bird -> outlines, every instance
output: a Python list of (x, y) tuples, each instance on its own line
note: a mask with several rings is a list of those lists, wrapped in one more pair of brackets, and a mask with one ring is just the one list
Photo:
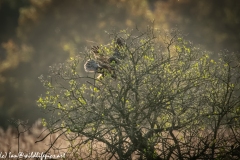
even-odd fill
[(84, 68), (86, 72), (89, 72), (100, 73), (100, 76), (98, 76), (98, 79), (103, 77), (108, 73), (109, 75), (110, 73), (112, 78), (116, 79), (115, 65), (120, 63), (121, 60), (125, 58), (124, 57), (120, 52), (119, 49), (124, 46), (124, 44), (120, 38), (117, 38), (117, 40), (115, 42), (116, 45), (114, 51), (113, 55), (109, 57), (100, 52), (100, 50), (99, 46), (93, 46), (91, 49), (92, 52), (94, 56), (94, 59), (88, 59), (84, 65)]
[(119, 64), (121, 60), (125, 59), (124, 58), (124, 54), (123, 56), (119, 50), (120, 48), (124, 46), (124, 45), (123, 41), (119, 38), (117, 38), (116, 43), (116, 48), (115, 46), (114, 52), (112, 56), (108, 58), (109, 63), (115, 62), (113, 63), (118, 64)]
[(120, 53), (119, 49), (124, 46), (124, 44), (120, 38), (117, 38), (116, 42), (115, 40), (115, 47), (113, 55), (110, 57), (109, 58), (103, 55), (100, 51), (100, 50), (99, 46), (93, 46), (91, 49), (92, 53), (93, 51), (94, 57), (95, 59), (104, 63), (109, 63), (110, 61), (110, 63), (114, 60), (119, 59), (119, 60), (124, 58), (124, 56)]
[(124, 44), (122, 40), (120, 39), (122, 38), (117, 38), (116, 43), (118, 47), (122, 47)]
[(86, 72), (93, 72), (97, 73), (99, 67), (100, 67), (98, 63), (94, 60), (92, 59), (88, 59), (84, 65), (84, 68)]
[(99, 74), (101, 75), (97, 77), (99, 78), (98, 79), (105, 76), (108, 73), (110, 73), (112, 78), (116, 79), (115, 73), (114, 69), (110, 66), (106, 64), (102, 63), (99, 63), (92, 59), (89, 59), (89, 61), (88, 59), (84, 65), (84, 68), (86, 72), (100, 73)]
[(106, 56), (105, 56), (101, 53), (98, 51), (100, 50), (99, 46), (93, 46), (91, 49), (92, 53), (93, 51), (94, 57), (97, 61), (99, 61), (103, 63), (107, 63), (107, 61), (108, 61)]

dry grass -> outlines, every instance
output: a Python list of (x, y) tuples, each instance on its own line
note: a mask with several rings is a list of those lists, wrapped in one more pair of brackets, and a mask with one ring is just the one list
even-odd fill
[[(53, 143), (56, 138), (58, 138), (52, 147), (47, 153), (51, 154), (60, 155), (65, 153), (66, 159), (80, 159), (78, 158), (90, 160), (93, 159), (105, 159), (109, 158), (109, 154), (102, 154), (106, 151), (104, 150), (105, 146), (103, 143), (94, 141), (90, 143), (85, 143), (87, 137), (80, 136), (72, 142), (70, 142), (66, 139), (70, 137), (70, 135), (66, 136), (67, 135), (60, 135), (60, 133), (55, 133), (50, 135), (42, 141), (35, 143), (35, 142), (40, 140), (44, 138), (49, 132), (46, 128), (42, 126), (40, 121), (37, 121), (29, 130), (23, 133), (18, 137), (18, 133), (15, 127), (8, 127), (8, 129), (4, 130), (0, 127), (0, 153), (5, 154), (5, 152), (9, 153), (10, 152), (17, 155), (18, 151), (27, 154), (33, 152), (45, 153)], [(80, 143), (83, 143), (84, 145), (79, 146)], [(19, 145), (17, 144), (19, 140)]]
[[(67, 159), (78, 159), (80, 158), (89, 160), (94, 159), (108, 159), (112, 155), (106, 152), (106, 145), (101, 142), (95, 141), (87, 141), (86, 142), (87, 138), (83, 136), (79, 136), (73, 141), (66, 140), (71, 136), (69, 135), (61, 135), (58, 133), (53, 134), (49, 136), (44, 140), (37, 143), (34, 143), (42, 138), (49, 132), (39, 123), (41, 122), (36, 122), (28, 131), (20, 135), (18, 140), (17, 135), (16, 128), (10, 127), (5, 131), (0, 128), (0, 153), (10, 152), (14, 153), (18, 153), (18, 150), (25, 153), (38, 152), (44, 152), (48, 150), (50, 143), (51, 145), (58, 136), (59, 138), (51, 149), (48, 153), (58, 155), (65, 153)], [(204, 148), (204, 144), (201, 142), (201, 138), (206, 139), (203, 137), (209, 136), (209, 139), (212, 139), (212, 133), (197, 131), (191, 135), (187, 133), (175, 131), (173, 133), (178, 141), (180, 146), (183, 153), (193, 154), (196, 148)], [(219, 136), (216, 142), (219, 148), (218, 153), (223, 152), (227, 153), (231, 153), (231, 145), (236, 144), (236, 140), (239, 141), (240, 133), (237, 129), (237, 135), (234, 135), (226, 129), (220, 129), (219, 132)], [(165, 146), (161, 143), (155, 146), (156, 150), (159, 155), (166, 154), (169, 152), (169, 146), (174, 146), (175, 143), (170, 135), (167, 132), (162, 135), (163, 142)], [(134, 154), (131, 159), (138, 159), (138, 155)], [(210, 154), (210, 148), (205, 152)], [(113, 160), (117, 158), (112, 157)], [(17, 144), (19, 139), (19, 145)], [(164, 139), (166, 140), (164, 143)], [(186, 145), (192, 145), (190, 146)]]
[[(26, 154), (33, 152), (37, 152), (41, 153), (47, 151), (47, 150), (52, 141), (57, 138), (59, 134), (53, 134), (42, 141), (37, 143), (34, 143), (38, 140), (42, 139), (48, 132), (41, 124), (38, 120), (29, 130), (21, 134), (20, 135), (18, 139), (18, 133), (15, 127), (8, 127), (8, 129), (4, 131), (1, 127), (0, 130), (0, 153), (4, 154), (5, 152), (9, 153), (10, 152), (13, 154), (17, 154), (20, 152), (22, 152)], [(55, 145), (58, 146), (67, 146), (66, 142), (60, 139), (57, 141)], [(64, 151), (59, 152), (56, 150), (52, 149), (47, 153), (58, 155), (64, 153)], [(41, 135), (42, 131), (44, 133)]]

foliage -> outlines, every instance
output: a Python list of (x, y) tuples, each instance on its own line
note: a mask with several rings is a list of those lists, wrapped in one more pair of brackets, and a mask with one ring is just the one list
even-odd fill
[(138, 1), (139, 5), (131, 5), (135, 1), (125, 1), (111, 0), (105, 1), (101, 0), (90, 0), (86, 1), (82, 0), (67, 1), (49, 0), (20, 0), (16, 1), (12, 0), (0, 0), (0, 19), (1, 23), (0, 30), (0, 85), (0, 125), (6, 129), (8, 124), (7, 120), (13, 117), (17, 119), (27, 120), (31, 123), (35, 122), (40, 117), (46, 117), (47, 115), (40, 112), (36, 105), (35, 100), (44, 90), (41, 84), (36, 78), (41, 74), (47, 74), (48, 66), (52, 64), (61, 62), (72, 56), (78, 55), (80, 50), (87, 46), (98, 43), (105, 43), (108, 38), (103, 30), (108, 30), (132, 27), (136, 25), (141, 26), (147, 22), (146, 14), (147, 6), (145, 0)]
[(79, 54), (79, 50), (86, 46), (95, 45), (99, 43), (106, 43), (108, 37), (104, 34), (104, 30), (131, 28), (136, 25), (140, 28), (146, 26), (149, 20), (155, 19), (155, 26), (165, 28), (178, 26), (180, 29), (189, 34), (188, 39), (196, 43), (201, 44), (209, 50), (218, 52), (221, 49), (227, 48), (231, 51), (239, 51), (239, 0), (219, 0), (218, 2), (206, 0), (199, 1), (183, 0), (133, 0), (129, 1), (125, 0), (87, 0), (89, 1), (79, 0), (70, 1), (46, 0), (0, 0), (0, 21), (2, 25), (0, 27), (0, 105), (0, 125), (6, 129), (8, 124), (7, 119), (13, 118), (28, 120), (31, 124), (39, 117), (47, 116), (39, 112), (34, 101), (43, 90), (41, 84), (36, 80), (40, 73), (47, 74), (48, 66), (54, 63), (59, 63), (72, 56)]
[[(83, 67), (80, 62), (84, 59), (75, 56), (65, 63), (51, 66), (48, 77), (39, 76), (46, 90), (46, 94), (40, 96), (37, 102), (39, 106), (52, 115), (51, 119), (45, 121), (45, 125), (54, 133), (58, 131), (65, 134), (71, 144), (69, 151), (80, 158), (92, 158), (94, 151), (106, 159), (130, 159), (134, 153), (141, 159), (207, 159), (240, 158), (236, 152), (239, 147), (240, 134), (239, 127), (240, 114), (239, 110), (240, 102), (239, 91), (240, 87), (239, 67), (234, 66), (234, 62), (226, 57), (226, 51), (222, 52), (217, 61), (211, 59), (209, 53), (193, 46), (191, 42), (186, 41), (181, 33), (176, 29), (169, 31), (154, 30), (150, 27), (144, 32), (137, 30), (129, 32), (125, 30), (109, 34), (112, 41), (106, 45), (101, 45), (99, 51), (105, 55), (112, 55), (114, 51), (114, 41), (118, 36), (123, 39), (125, 45), (119, 50), (125, 57), (120, 63), (114, 67), (117, 76), (114, 80), (110, 74), (101, 79), (97, 79), (95, 74), (85, 76), (80, 74), (79, 70)], [(89, 148), (89, 154), (83, 156), (79, 150), (87, 145)], [(84, 54), (86, 59), (92, 56), (87, 49)], [(101, 148), (95, 145), (101, 143)], [(86, 137), (78, 141), (81, 136)]]

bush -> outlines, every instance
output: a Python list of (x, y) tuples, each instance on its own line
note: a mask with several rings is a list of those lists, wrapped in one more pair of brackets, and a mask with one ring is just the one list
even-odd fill
[[(52, 114), (52, 118), (44, 122), (53, 133), (59, 131), (66, 135), (67, 139), (70, 143), (69, 150), (73, 155), (82, 158), (98, 158), (103, 157), (107, 159), (131, 159), (135, 158), (144, 159), (211, 159), (216, 158), (221, 159), (225, 158), (236, 159), (240, 157), (236, 150), (240, 148), (240, 137), (239, 122), (240, 118), (239, 75), (239, 67), (234, 64), (234, 60), (227, 51), (223, 51), (217, 59), (213, 60), (211, 54), (193, 46), (191, 42), (187, 42), (182, 34), (176, 29), (166, 32), (153, 29), (149, 27), (144, 33), (136, 29), (130, 32), (124, 31), (109, 34), (112, 41), (107, 45), (101, 45), (99, 48), (95, 47), (95, 52), (102, 56), (104, 60), (100, 59), (89, 50), (85, 51), (85, 58), (81, 57), (72, 58), (67, 62), (50, 67), (50, 73), (46, 78), (39, 76), (47, 91), (45, 95), (40, 97), (37, 102), (40, 107), (44, 108), (47, 112)], [(94, 59), (100, 66), (107, 65), (111, 70), (104, 70), (104, 77), (96, 79), (96, 72), (85, 75), (78, 75), (83, 60)], [(116, 51), (122, 55), (122, 59), (118, 59), (118, 63), (108, 61)], [(88, 146), (88, 154), (81, 154), (81, 148)], [(120, 39), (123, 45), (117, 46), (116, 39)], [(112, 73), (116, 75), (113, 79)]]

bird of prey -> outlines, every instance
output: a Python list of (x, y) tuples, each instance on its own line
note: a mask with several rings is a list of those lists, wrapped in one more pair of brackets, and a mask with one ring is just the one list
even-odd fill
[(84, 68), (86, 72), (91, 72), (98, 73), (101, 75), (97, 77), (99, 78), (98, 79), (105, 76), (107, 73), (112, 75), (110, 76), (115, 79), (116, 79), (116, 77), (115, 73), (114, 68), (107, 64), (101, 63), (99, 63), (92, 59), (90, 59), (84, 64)]
[(91, 59), (89, 59), (89, 61), (88, 59), (84, 65), (84, 68), (86, 72), (93, 72), (97, 73), (100, 66), (99, 65), (95, 60)]
[(111, 77), (115, 79), (116, 79), (116, 76), (114, 66), (113, 64), (119, 64), (121, 59), (123, 59), (123, 57), (119, 51), (119, 48), (123, 46), (123, 43), (121, 39), (119, 37), (116, 41), (116, 46), (113, 55), (110, 57), (108, 57), (99, 52), (99, 47), (97, 46), (93, 46), (91, 49), (92, 53), (93, 52), (95, 60), (91, 59), (87, 60), (88, 61), (84, 64), (84, 68), (86, 72), (89, 72), (100, 73), (100, 77), (104, 77), (106, 73), (111, 74)]

